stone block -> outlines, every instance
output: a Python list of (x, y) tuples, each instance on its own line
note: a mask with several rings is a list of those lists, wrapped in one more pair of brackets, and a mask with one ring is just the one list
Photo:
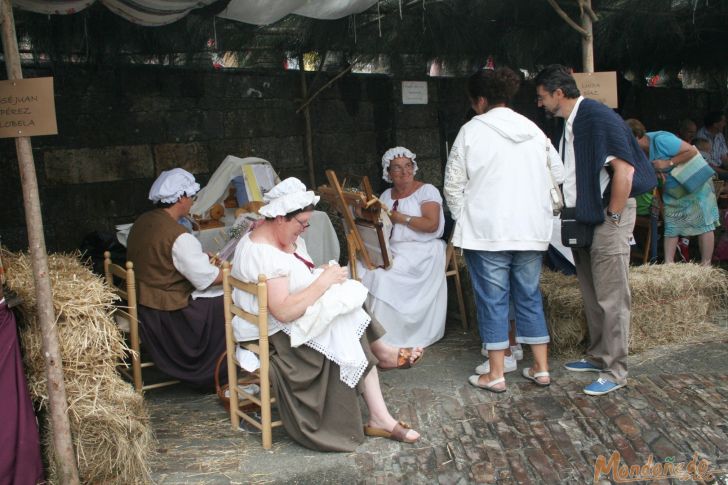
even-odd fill
[(194, 174), (199, 173), (204, 173), (208, 171), (208, 161), (206, 147), (200, 143), (172, 143), (168, 144), (160, 144), (154, 146), (155, 171), (155, 176), (163, 171), (175, 168), (182, 168)]
[(268, 160), (277, 171), (280, 168), (292, 168), (306, 166), (305, 156), (304, 158), (303, 138), (299, 136), (291, 136), (287, 137), (274, 137), (258, 138), (250, 141), (250, 152), (245, 156), (256, 156)]
[(396, 120), (398, 129), (410, 129), (415, 128), (438, 129), (438, 120), (437, 105), (433, 103), (425, 105), (404, 105), (400, 103), (397, 107)]
[(181, 112), (171, 112), (166, 115), (167, 131), (168, 140), (179, 141), (207, 140), (209, 139), (222, 138), (224, 135), (224, 130), (223, 113), (219, 111), (192, 110)]
[(148, 145), (132, 145), (102, 148), (56, 149), (46, 150), (43, 155), (46, 182), (51, 185), (56, 184), (82, 184), (154, 177), (154, 167), (151, 150)]
[(425, 129), (398, 129), (396, 132), (396, 141), (397, 145), (405, 146), (418, 155), (418, 159), (428, 157), (438, 157), (440, 154), (440, 136), (439, 131), (436, 127)]
[(359, 102), (356, 114), (353, 114), (348, 111), (344, 102), (336, 99), (332, 100), (320, 100), (316, 99), (312, 104), (310, 108), (312, 121), (312, 126), (315, 133), (329, 133), (333, 132), (344, 133), (360, 131), (372, 131), (376, 129), (374, 122), (373, 107), (371, 103), (365, 102)]
[(241, 138), (260, 137), (301, 135), (303, 131), (303, 115), (296, 115), (292, 109), (240, 109), (224, 113), (224, 137), (229, 138)]
[(444, 167), (439, 159), (425, 158), (421, 160), (418, 155), (417, 159), (418, 171), (415, 178), (431, 184), (442, 189)]

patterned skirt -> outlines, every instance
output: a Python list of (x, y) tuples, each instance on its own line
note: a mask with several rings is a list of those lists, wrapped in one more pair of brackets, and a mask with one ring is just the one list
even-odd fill
[(698, 191), (679, 198), (674, 198), (663, 192), (665, 237), (690, 236), (700, 235), (713, 230), (719, 225), (719, 215), (716, 198), (714, 193), (712, 180), (708, 180)]

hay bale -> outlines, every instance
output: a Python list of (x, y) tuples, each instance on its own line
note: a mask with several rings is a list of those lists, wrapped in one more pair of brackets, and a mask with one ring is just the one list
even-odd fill
[[(712, 315), (717, 311), (724, 310), (728, 304), (728, 273), (716, 267), (705, 267), (695, 264), (674, 264), (670, 265), (646, 265), (630, 268), (630, 286), (632, 294), (632, 315), (629, 342), (630, 352), (637, 353), (668, 343), (683, 343), (693, 341), (698, 337), (711, 337), (721, 332), (720, 328), (712, 322)], [(552, 348), (555, 353), (572, 354), (583, 351), (583, 342), (588, 336), (581, 295), (576, 278), (546, 270), (542, 273), (541, 286), (544, 299), (544, 308), (552, 339)]]
[(541, 276), (541, 287), (543, 298), (544, 311), (551, 339), (550, 351), (555, 354), (570, 355), (582, 352), (582, 343), (588, 334), (581, 295), (576, 276), (569, 276), (543, 268)]
[[(71, 429), (81, 480), (86, 483), (135, 483), (150, 482), (150, 476), (147, 461), (153, 451), (153, 438), (148, 414), (142, 398), (118, 374), (116, 367), (128, 350), (111, 314), (116, 297), (102, 280), (81, 263), (78, 255), (51, 254), (48, 261), (67, 398)], [(48, 405), (47, 384), (31, 262), (28, 255), (3, 252), (3, 259), (8, 266), (7, 278), (9, 287), (20, 295), (23, 301), (20, 310), (23, 327), (20, 334), (29, 389), (32, 397), (42, 412)], [(50, 424), (41, 422), (44, 431), (43, 444), (50, 482), (55, 482), (55, 463)], [(46, 420), (50, 413), (43, 413)]]

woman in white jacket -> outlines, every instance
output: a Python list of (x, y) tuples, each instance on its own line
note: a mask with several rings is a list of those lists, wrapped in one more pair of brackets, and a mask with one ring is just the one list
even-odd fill
[(531, 345), (535, 361), (533, 367), (523, 369), (523, 376), (544, 387), (550, 384), (547, 359), (548, 330), (545, 321), (539, 284), (542, 256), (551, 239), (553, 214), (550, 196), (551, 183), (549, 165), (558, 183), (563, 182), (563, 165), (556, 151), (542, 131), (531, 121), (506, 106), (520, 86), (520, 77), (509, 68), (476, 72), (468, 81), (468, 93), (476, 116), (462, 127), (452, 147), (445, 172), (444, 194), (456, 225), (452, 244), (463, 249), (475, 294), (480, 335), (489, 358), (486, 374), (470, 376), (469, 382), (475, 386), (495, 392), (504, 392), (506, 388), (504, 376), (504, 354), (509, 347), (508, 330), (508, 305), (511, 295), (515, 305), (517, 333), (517, 342)]

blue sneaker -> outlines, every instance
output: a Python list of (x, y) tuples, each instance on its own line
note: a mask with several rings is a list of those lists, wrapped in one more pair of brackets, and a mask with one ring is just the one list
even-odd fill
[(578, 372), (601, 372), (602, 369), (584, 359), (578, 361), (568, 362), (563, 365), (568, 370)]
[(603, 395), (623, 387), (627, 384), (620, 384), (616, 383), (604, 378), (599, 378), (584, 388), (584, 393), (588, 395), (594, 396), (598, 396)]

